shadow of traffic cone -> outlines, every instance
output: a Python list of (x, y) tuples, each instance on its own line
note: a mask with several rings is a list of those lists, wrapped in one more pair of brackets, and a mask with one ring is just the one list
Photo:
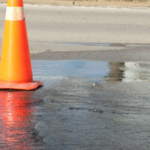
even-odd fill
[(3, 39), (2, 51), (0, 69), (0, 89), (11, 89), (30, 90), (35, 89), (42, 84), (44, 83), (40, 81), (33, 81), (31, 64), (29, 48), (28, 43), (28, 39), (27, 35), (25, 18), (24, 14), (23, 1), (21, 0), (8, 0), (7, 7), (5, 22), (4, 36)]

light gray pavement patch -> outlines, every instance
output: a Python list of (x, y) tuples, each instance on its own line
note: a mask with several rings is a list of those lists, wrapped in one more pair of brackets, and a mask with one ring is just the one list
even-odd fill
[[(75, 7), (71, 6), (69, 7), (61, 6), (33, 5), (25, 4), (25, 13), (28, 33), (30, 49), (30, 53), (36, 53), (43, 52), (47, 50), (54, 51), (78, 51), (82, 50), (84, 51), (115, 50), (121, 50), (125, 47), (117, 47), (94, 46), (80, 45), (62, 44), (65, 42), (97, 43), (127, 43), (131, 43), (149, 44), (149, 26), (150, 22), (149, 20), (150, 12), (148, 8), (146, 9), (116, 8), (92, 7)], [(0, 4), (0, 43), (2, 43), (4, 24), (6, 4)]]

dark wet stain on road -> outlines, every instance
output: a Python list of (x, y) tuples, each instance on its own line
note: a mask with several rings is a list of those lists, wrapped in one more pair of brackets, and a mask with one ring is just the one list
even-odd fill
[(110, 46), (115, 47), (134, 47), (132, 46), (137, 47), (141, 47), (146, 46), (147, 47), (148, 46), (149, 48), (150, 44), (144, 44), (130, 43), (93, 43), (79, 42), (63, 42), (63, 44), (75, 45), (80, 46), (78, 45), (83, 46), (83, 45), (88, 46), (101, 46), (112, 47)]
[(34, 91), (20, 91), (4, 90), (0, 91), (0, 149), (14, 149), (18, 150), (22, 149), (26, 149), (69, 150), (80, 149), (85, 150), (89, 149), (93, 150), (98, 149), (118, 150), (123, 149), (137, 149), (135, 150), (147, 149), (150, 147), (149, 138), (150, 100), (149, 90), (150, 92), (150, 63), (130, 62), (109, 62), (89, 61), (77, 60), (71, 61), (32, 61), (33, 71), (33, 76), (35, 80), (40, 79), (44, 81), (44, 86)]

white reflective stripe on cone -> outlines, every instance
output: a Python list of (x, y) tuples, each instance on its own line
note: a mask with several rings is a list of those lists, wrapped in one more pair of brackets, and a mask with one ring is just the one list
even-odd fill
[(6, 13), (6, 17), (5, 20), (12, 20), (13, 21), (24, 20), (25, 18), (24, 12), (24, 8), (22, 7), (7, 7)]

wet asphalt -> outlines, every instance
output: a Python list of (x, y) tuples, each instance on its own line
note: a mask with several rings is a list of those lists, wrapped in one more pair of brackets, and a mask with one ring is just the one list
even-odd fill
[(98, 149), (117, 150), (146, 150), (150, 148), (149, 137), (149, 133), (150, 129), (149, 124), (150, 107), (149, 102), (150, 96), (149, 92), (150, 88), (150, 62), (113, 62), (97, 60), (32, 60), (33, 76), (35, 80), (41, 80), (45, 82), (42, 87), (32, 91), (26, 91), (6, 90), (0, 91), (0, 122), (1, 126), (0, 135), (0, 149), (14, 149), (18, 150), (22, 149), (59, 150), (75, 150), (79, 149), (84, 150), (100, 150)]

